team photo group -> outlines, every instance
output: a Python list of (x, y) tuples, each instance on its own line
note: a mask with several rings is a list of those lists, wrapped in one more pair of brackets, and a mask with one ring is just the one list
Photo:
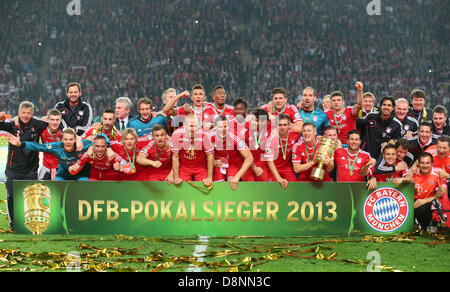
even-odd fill
[[(212, 188), (215, 182), (229, 182), (231, 192), (239, 187), (239, 182), (279, 182), (281, 190), (295, 182), (365, 182), (368, 190), (375, 190), (378, 182), (390, 182), (396, 185), (415, 183), (414, 212), (419, 228), (436, 233), (438, 224), (446, 223), (446, 211), (450, 209), (447, 182), (450, 172), (450, 127), (447, 110), (444, 106), (438, 105), (432, 109), (426, 107), (427, 95), (422, 89), (411, 90), (410, 100), (391, 96), (376, 97), (372, 92), (365, 92), (363, 83), (355, 82), (357, 104), (347, 104), (344, 91), (335, 91), (320, 99), (313, 87), (303, 88), (300, 101), (296, 104), (289, 103), (286, 89), (281, 87), (273, 88), (266, 103), (250, 110), (245, 98), (229, 98), (225, 86), (219, 85), (208, 91), (200, 83), (180, 93), (171, 87), (162, 93), (163, 108), (155, 108), (151, 99), (141, 98), (134, 105), (129, 97), (120, 97), (115, 100), (115, 108), (102, 111), (100, 122), (94, 122), (93, 106), (83, 100), (81, 84), (73, 82), (66, 86), (66, 99), (58, 103), (42, 118), (34, 117), (34, 103), (25, 100), (19, 105), (17, 117), (8, 118), (5, 112), (0, 112), (0, 130), (5, 131), (9, 143), (6, 170), (7, 203), (10, 226), (13, 230), (13, 180), (141, 181), (161, 181), (176, 185), (186, 182), (199, 182), (206, 188)], [(134, 106), (138, 114), (131, 113)], [(42, 162), (38, 160), (42, 151)]]

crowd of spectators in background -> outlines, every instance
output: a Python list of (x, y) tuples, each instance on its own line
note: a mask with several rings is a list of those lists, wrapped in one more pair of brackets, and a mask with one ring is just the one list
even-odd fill
[(58, 102), (65, 99), (64, 87), (71, 81), (81, 82), (83, 90), (82, 98), (93, 106), (95, 115), (100, 115), (106, 108), (114, 108), (115, 98), (126, 95), (135, 103), (141, 97), (151, 98), (158, 109), (162, 108), (161, 94), (169, 87), (182, 91), (197, 83), (203, 84), (207, 90), (220, 83), (226, 87), (230, 100), (241, 96), (247, 100), (251, 108), (269, 101), (272, 88), (286, 87), (291, 104), (298, 101), (304, 88), (310, 86), (316, 88), (319, 99), (337, 89), (345, 92), (347, 105), (356, 103), (355, 80), (361, 80), (365, 85), (365, 90), (373, 92), (379, 101), (384, 94), (407, 98), (414, 87), (426, 91), (429, 108), (439, 103), (449, 108), (449, 28), (446, 1), (412, 0), (383, 0), (381, 16), (369, 16), (366, 12), (367, 1), (353, 0), (348, 1), (242, 0), (225, 1), (205, 0), (166, 1), (160, 0), (97, 0), (81, 1), (81, 16), (70, 16), (65, 12), (69, 1), (51, 0), (35, 1), (1, 1), (0, 6), (0, 109), (15, 115), (20, 101), (29, 100), (37, 105), (36, 114), (43, 115)]

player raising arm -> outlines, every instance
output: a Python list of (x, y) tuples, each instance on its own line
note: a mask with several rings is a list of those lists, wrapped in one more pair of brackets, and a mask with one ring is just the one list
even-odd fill
[(62, 141), (58, 142), (43, 144), (25, 141), (21, 142), (19, 138), (11, 134), (7, 134), (8, 141), (14, 146), (23, 148), (30, 151), (36, 151), (52, 153), (58, 158), (59, 163), (58, 170), (55, 177), (55, 180), (89, 180), (89, 168), (85, 168), (76, 175), (71, 175), (69, 171), (69, 167), (77, 162), (80, 155), (84, 153), (92, 144), (92, 142), (87, 140), (82, 140), (82, 149), (77, 149), (77, 136), (75, 131), (71, 128), (67, 128), (63, 130)]
[(347, 135), (349, 131), (356, 129), (356, 119), (359, 111), (362, 107), (362, 96), (363, 84), (359, 81), (354, 85), (357, 90), (357, 103), (351, 107), (344, 107), (345, 104), (344, 95), (341, 91), (336, 91), (331, 94), (331, 110), (326, 111), (330, 124), (336, 126), (338, 131), (338, 136), (344, 146), (347, 144)]
[(302, 129), (303, 121), (300, 112), (296, 106), (288, 103), (288, 99), (286, 95), (286, 90), (280, 87), (272, 89), (272, 100), (267, 104), (260, 107), (268, 112), (269, 114), (270, 121), (275, 121), (275, 117), (280, 114), (284, 114), (290, 117), (290, 131), (298, 133), (301, 133)]

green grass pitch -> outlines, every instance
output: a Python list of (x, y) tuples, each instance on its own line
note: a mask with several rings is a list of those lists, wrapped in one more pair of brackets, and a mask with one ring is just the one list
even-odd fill
[(38, 236), (9, 233), (7, 214), (5, 189), (4, 185), (0, 183), (0, 271), (66, 271), (70, 270), (89, 271), (138, 271), (185, 272), (190, 271), (213, 272), (239, 271), (260, 272), (345, 272), (384, 271), (428, 272), (450, 271), (450, 244), (446, 233), (435, 235), (417, 232), (398, 236), (378, 237), (268, 237), (163, 237), (128, 236), (119, 234), (106, 236), (78, 235), (48, 235)]

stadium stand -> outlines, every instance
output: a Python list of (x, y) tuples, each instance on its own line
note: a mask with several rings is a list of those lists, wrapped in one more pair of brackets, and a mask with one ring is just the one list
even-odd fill
[(1, 40), (0, 45), (0, 108), (15, 115), (20, 101), (28, 99), (38, 106), (37, 115), (43, 115), (59, 101), (65, 99), (64, 88), (69, 81), (76, 81), (82, 84), (84, 100), (95, 106), (95, 115), (99, 115), (107, 108), (114, 108), (114, 100), (120, 96), (129, 96), (134, 103), (141, 97), (150, 97), (157, 108), (161, 108), (161, 94), (166, 88), (189, 89), (195, 83), (202, 83), (210, 96), (210, 90), (219, 83), (225, 86), (229, 94), (228, 101), (238, 97), (245, 97), (252, 108), (269, 101), (271, 88), (281, 86), (286, 88), (291, 103), (297, 101), (306, 85), (315, 87), (320, 98), (336, 89), (345, 92), (348, 105), (355, 103), (354, 81), (361, 80), (365, 85), (365, 91), (374, 92), (379, 101), (384, 94), (409, 98), (410, 91), (415, 88), (423, 88), (429, 98), (427, 106), (432, 108), (439, 103), (449, 108), (450, 101), (448, 85), (449, 61), (449, 27), (441, 24), (446, 23), (448, 6), (444, 1), (383, 0), (381, 16), (369, 16), (366, 12), (366, 1), (352, 0), (346, 1), (242, 0), (226, 1), (198, 0), (168, 1), (158, 0), (146, 1), (96, 0), (82, 1), (81, 16), (68, 16), (66, 12), (68, 1), (43, 0), (39, 1), (0, 1)]

